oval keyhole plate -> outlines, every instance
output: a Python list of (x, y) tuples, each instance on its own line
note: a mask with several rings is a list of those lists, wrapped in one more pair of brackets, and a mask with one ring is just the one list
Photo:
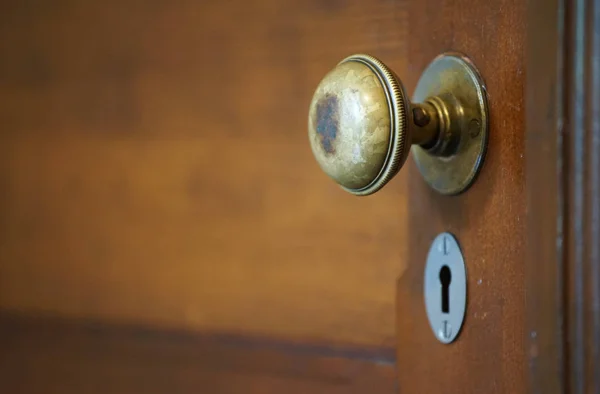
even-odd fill
[(457, 338), (463, 323), (466, 307), (466, 270), (463, 257), (458, 243), (452, 234), (444, 232), (438, 235), (433, 242), (430, 249), (425, 267), (424, 288), (425, 305), (430, 325), (436, 338), (441, 342), (447, 344), (452, 342)]

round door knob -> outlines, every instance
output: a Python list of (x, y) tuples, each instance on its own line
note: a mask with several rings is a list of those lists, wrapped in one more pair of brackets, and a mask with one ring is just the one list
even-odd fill
[[(308, 132), (312, 151), (322, 170), (345, 190), (356, 195), (369, 195), (381, 189), (401, 169), (413, 144), (419, 146), (431, 156), (447, 159), (458, 153), (464, 126), (464, 104), (451, 94), (428, 97), (419, 103), (410, 102), (399, 78), (382, 62), (370, 55), (358, 54), (344, 59), (322, 79), (313, 96), (309, 110)], [(479, 124), (487, 126), (487, 117), (478, 116)], [(429, 88), (435, 82), (429, 82), (425, 89)], [(456, 194), (454, 190), (444, 194)]]

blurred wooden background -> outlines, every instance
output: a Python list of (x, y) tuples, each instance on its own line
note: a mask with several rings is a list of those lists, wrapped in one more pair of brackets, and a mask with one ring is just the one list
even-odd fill
[[(325, 73), (347, 54), (364, 51), (383, 58), (400, 76), (407, 70), (405, 42), (407, 17), (403, 1), (314, 0), (194, 1), (6, 1), (0, 3), (0, 300), (4, 329), (14, 341), (0, 363), (10, 367), (4, 378), (17, 376), (14, 359), (22, 359), (32, 377), (59, 357), (70, 357), (69, 348), (88, 349), (73, 359), (76, 366), (94, 359), (97, 345), (70, 345), (61, 333), (90, 339), (74, 326), (78, 320), (115, 328), (123, 325), (193, 334), (261, 338), (288, 343), (372, 350), (387, 362), (363, 361), (370, 369), (384, 368), (385, 391), (392, 387), (395, 322), (395, 283), (405, 267), (407, 219), (405, 176), (401, 174), (388, 188), (368, 199), (353, 197), (343, 192), (321, 173), (312, 158), (306, 135), (307, 107), (314, 88)], [(169, 360), (164, 343), (146, 338), (144, 357)], [(61, 320), (47, 329), (50, 342), (34, 347), (25, 345), (45, 331), (45, 318)], [(106, 347), (117, 361), (125, 353), (114, 341)], [(217, 345), (203, 336), (199, 346), (204, 351)], [(35, 349), (43, 349), (55, 356), (40, 361)], [(278, 347), (275, 365), (290, 353)], [(82, 385), (101, 379), (91, 371)], [(114, 336), (131, 348), (123, 333)], [(263, 380), (255, 389), (273, 388)], [(68, 345), (58, 347), (54, 334)], [(356, 359), (342, 352), (335, 358)]]

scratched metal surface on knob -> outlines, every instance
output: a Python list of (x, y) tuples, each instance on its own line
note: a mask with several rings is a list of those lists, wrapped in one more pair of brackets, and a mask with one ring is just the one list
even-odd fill
[[(457, 194), (467, 189), (473, 181), (482, 164), (487, 138), (487, 105), (481, 80), (471, 63), (456, 54), (441, 56), (432, 63), (418, 84), (417, 102), (411, 103), (399, 78), (381, 61), (369, 55), (358, 54), (346, 58), (325, 76), (315, 91), (309, 108), (308, 131), (311, 149), (322, 170), (345, 190), (356, 195), (369, 195), (383, 188), (403, 166), (412, 144), (418, 168), (431, 187), (443, 194)], [(473, 133), (473, 124), (478, 126), (477, 137), (469, 138)]]
[(356, 55), (346, 59), (324, 77), (314, 95), (309, 112), (309, 137), (314, 156), (324, 172), (349, 192), (359, 195), (370, 194), (380, 189), (398, 170), (408, 154), (405, 102), (404, 92), (390, 70), (376, 59), (366, 55)]

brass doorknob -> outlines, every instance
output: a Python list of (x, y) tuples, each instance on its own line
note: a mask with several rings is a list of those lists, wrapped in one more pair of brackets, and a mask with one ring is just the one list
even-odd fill
[[(309, 111), (308, 133), (312, 151), (322, 170), (345, 190), (356, 195), (369, 195), (381, 189), (402, 167), (413, 144), (419, 147), (428, 156), (437, 158), (442, 169), (428, 168), (432, 173), (428, 182), (437, 182), (436, 189), (445, 194), (455, 194), (465, 189), (475, 176), (452, 185), (440, 185), (439, 177), (449, 165), (453, 165), (452, 157), (459, 154), (466, 144), (463, 137), (469, 127), (471, 119), (479, 125), (479, 141), (484, 147), (474, 164), (476, 173), (481, 163), (487, 138), (487, 106), (478, 75), (472, 70), (478, 90), (475, 94), (483, 97), (480, 103), (473, 103), (473, 93), (462, 98), (466, 85), (457, 72), (438, 75), (441, 71), (432, 70), (438, 77), (437, 81), (427, 80), (422, 90), (427, 97), (416, 103), (411, 103), (399, 78), (381, 61), (369, 55), (357, 54), (344, 59), (322, 79), (313, 96)], [(452, 79), (449, 86), (441, 78)]]

